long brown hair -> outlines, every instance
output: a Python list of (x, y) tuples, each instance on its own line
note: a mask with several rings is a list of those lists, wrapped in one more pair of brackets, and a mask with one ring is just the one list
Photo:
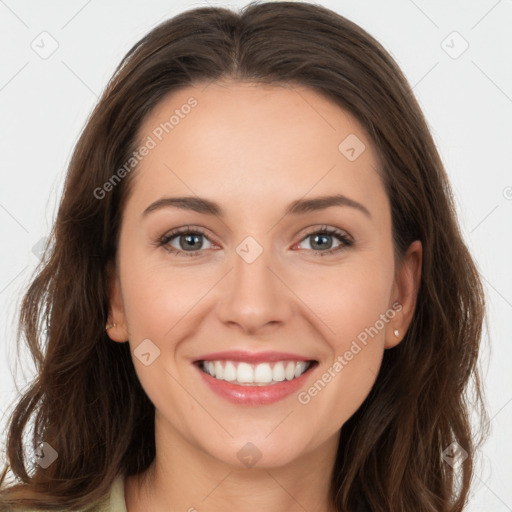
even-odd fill
[[(333, 508), (346, 511), (365, 501), (374, 512), (453, 512), (463, 510), (469, 492), (476, 450), (486, 429), (471, 430), (469, 409), (477, 406), (481, 419), (486, 416), (477, 363), (485, 307), (482, 283), (459, 229), (447, 175), (412, 90), (396, 63), (377, 41), (358, 26), (327, 8), (302, 2), (252, 3), (238, 13), (224, 8), (195, 8), (158, 25), (132, 48), (119, 65), (81, 134), (70, 162), (61, 203), (45, 257), (22, 302), (18, 337), (25, 337), (37, 366), (37, 376), (20, 399), (10, 418), (6, 451), (14, 481), (7, 484), (7, 468), (3, 476), (0, 504), (52, 508), (80, 508), (105, 496), (117, 475), (133, 475), (147, 469), (155, 457), (154, 408), (137, 379), (128, 344), (112, 343), (105, 332), (108, 310), (107, 272), (115, 259), (121, 215), (134, 171), (99, 198), (97, 192), (128, 160), (139, 144), (137, 131), (147, 115), (166, 94), (179, 88), (226, 78), (260, 83), (308, 86), (345, 109), (362, 123), (378, 152), (380, 172), (391, 204), (394, 247), (399, 259), (414, 240), (423, 242), (421, 282), (413, 320), (401, 344), (386, 351), (375, 386), (357, 412), (343, 425), (331, 486)], [(46, 441), (59, 455), (45, 470), (30, 458), (23, 440), (30, 425), (32, 449)], [(458, 467), (446, 462), (445, 451), (455, 442), (468, 456)]]

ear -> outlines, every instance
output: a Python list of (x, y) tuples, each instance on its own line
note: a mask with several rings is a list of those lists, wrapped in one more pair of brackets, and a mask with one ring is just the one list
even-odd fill
[[(422, 259), (422, 246), (421, 241), (415, 240), (409, 247), (403, 259), (397, 272), (392, 294), (392, 303), (396, 307), (389, 306), (396, 311), (395, 317), (387, 325), (386, 333), (385, 348), (392, 348), (400, 343), (410, 325), (414, 314), (421, 277)], [(393, 331), (398, 330), (398, 337)]]
[(116, 271), (114, 263), (109, 263), (107, 270), (107, 284), (109, 307), (109, 311), (108, 324), (115, 324), (115, 325), (106, 330), (108, 336), (115, 342), (124, 342), (128, 341), (129, 337), (126, 320), (125, 310), (121, 290), (119, 278)]

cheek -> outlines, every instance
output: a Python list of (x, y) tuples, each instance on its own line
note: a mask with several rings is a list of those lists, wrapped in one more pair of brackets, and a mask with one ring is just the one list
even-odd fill
[(379, 333), (376, 338), (383, 338), (384, 332), (381, 316), (386, 313), (391, 296), (393, 268), (381, 262), (373, 262), (369, 257), (366, 261), (360, 260), (341, 265), (313, 278), (301, 279), (302, 285), (298, 279), (294, 288), (298, 295), (304, 298), (304, 302), (311, 307), (324, 326), (322, 330), (332, 347), (337, 353), (341, 353), (348, 349), (351, 340), (357, 337), (364, 338), (365, 329), (370, 327), (377, 323)]
[(337, 356), (334, 362), (327, 367), (318, 378), (299, 398), (299, 402), (311, 408), (311, 413), (318, 417), (326, 418), (326, 429), (333, 434), (354, 414), (364, 401), (372, 389), (381, 363), (383, 351), (382, 347), (378, 345), (370, 345), (363, 347), (360, 343), (358, 347), (354, 346), (349, 351), (352, 355), (348, 358), (346, 353)]
[(346, 267), (330, 277), (328, 288), (317, 294), (316, 300), (310, 293), (309, 300), (316, 304), (322, 320), (329, 328), (322, 329), (329, 346), (330, 359), (324, 363), (315, 381), (298, 397), (300, 402), (308, 408), (312, 403), (314, 408), (329, 417), (333, 431), (338, 428), (357, 410), (369, 393), (378, 374), (384, 350), (386, 327), (394, 315), (394, 311), (388, 308), (392, 283), (392, 272), (379, 263), (362, 268)]
[(198, 273), (197, 269), (193, 266), (172, 269), (165, 265), (165, 258), (155, 265), (147, 255), (139, 255), (135, 252), (125, 258), (125, 265), (122, 277), (123, 296), (127, 321), (130, 335), (134, 337), (153, 337), (161, 340), (170, 336), (175, 326), (186, 317), (193, 316), (195, 306), (216, 281), (216, 276), (203, 272)]
[(379, 372), (384, 350), (385, 325), (378, 316), (386, 311), (380, 308), (380, 303), (369, 295), (369, 300), (362, 308), (353, 301), (344, 302), (340, 301), (337, 320), (331, 324), (336, 333), (328, 338), (331, 356), (318, 370), (316, 377), (297, 397), (300, 404), (305, 406), (312, 416), (326, 418), (324, 426), (325, 430), (334, 433), (354, 414), (369, 394)]

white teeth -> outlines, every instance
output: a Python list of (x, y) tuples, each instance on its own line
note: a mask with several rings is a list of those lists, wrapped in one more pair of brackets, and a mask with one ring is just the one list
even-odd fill
[(254, 382), (259, 383), (268, 383), (272, 382), (273, 378), (273, 373), (269, 363), (265, 363), (261, 364), (257, 364), (254, 373)]
[(290, 362), (286, 365), (285, 374), (286, 380), (292, 380), (294, 377), (295, 370), (296, 364), (292, 362)]
[(273, 369), (273, 380), (279, 382), (280, 382), (285, 380), (285, 375), (284, 366), (282, 362), (277, 362), (279, 363), (276, 363)]
[(238, 366), (236, 374), (238, 382), (245, 383), (250, 383), (254, 382), (254, 374), (252, 366), (247, 363), (241, 362)]
[(295, 379), (296, 378), (298, 377), (304, 373), (308, 365), (308, 363), (304, 361), (299, 361), (301, 362), (298, 362), (294, 372)]
[(222, 380), (223, 378), (223, 369), (222, 365), (220, 361), (216, 361), (215, 364), (215, 374), (217, 378)]
[(285, 380), (289, 381), (302, 375), (309, 368), (310, 363), (303, 361), (281, 361), (274, 363), (272, 368), (272, 363), (262, 363), (254, 365), (244, 362), (222, 361), (204, 361), (202, 365), (202, 369), (211, 376), (220, 380), (224, 380), (242, 385), (272, 385)]
[(233, 381), (237, 379), (237, 370), (234, 364), (228, 361), (225, 366), (224, 368), (224, 372), (223, 376), (224, 380), (229, 381)]

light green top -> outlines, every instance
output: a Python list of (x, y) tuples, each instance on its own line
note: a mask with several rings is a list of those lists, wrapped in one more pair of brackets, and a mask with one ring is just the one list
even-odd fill
[[(120, 476), (113, 482), (109, 493), (101, 502), (83, 509), (82, 512), (127, 512), (126, 504), (124, 494), (124, 477)], [(21, 512), (36, 512), (30, 509), (21, 509), (17, 508), (16, 511)], [(59, 512), (65, 512), (64, 510)]]
[(82, 512), (127, 512), (126, 504), (124, 494), (124, 478), (120, 475), (113, 483), (110, 490), (110, 493), (98, 504), (87, 508)]
[(107, 512), (127, 512), (126, 504), (124, 494), (124, 479), (120, 475), (114, 482), (112, 486), (107, 505), (108, 505), (104, 510)]

